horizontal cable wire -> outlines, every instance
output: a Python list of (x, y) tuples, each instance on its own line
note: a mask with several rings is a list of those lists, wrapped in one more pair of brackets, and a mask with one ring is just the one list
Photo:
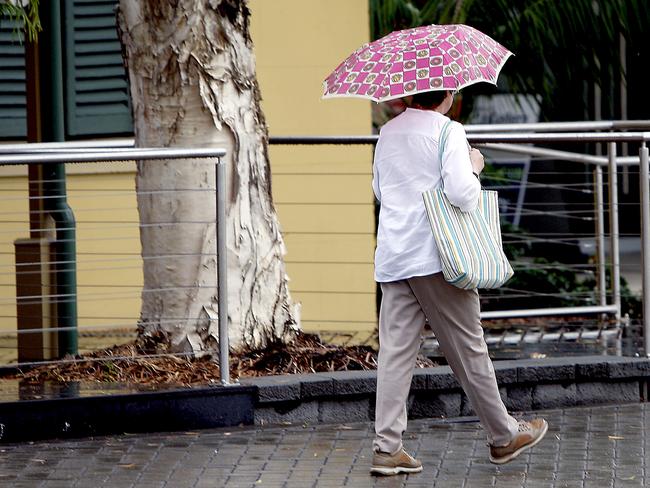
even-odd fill
[[(182, 225), (203, 225), (214, 224), (214, 220), (207, 220), (205, 221), (193, 221), (171, 222), (163, 222), (141, 223), (133, 221), (134, 222), (123, 222), (126, 224), (134, 224), (132, 225), (115, 225), (109, 224), (96, 227), (87, 227), (83, 226), (88, 222), (77, 222), (77, 227), (72, 227), (33, 228), (29, 231), (36, 232), (46, 233), (50, 232), (75, 230), (79, 232), (83, 231), (111, 229), (130, 229), (134, 230), (140, 228), (167, 227)], [(0, 231), (0, 234), (11, 234), (24, 231), (24, 229), (12, 229)], [(94, 224), (100, 222), (91, 222)], [(53, 243), (57, 241), (49, 241)]]
[[(109, 320), (123, 320), (134, 321), (133, 323), (140, 321), (139, 316), (112, 316), (107, 318)], [(190, 318), (184, 317), (167, 317), (164, 319), (160, 319), (157, 321), (161, 322), (168, 321), (172, 322), (183, 321), (188, 321), (195, 320)], [(79, 315), (77, 318), (80, 320), (95, 320), (103, 318), (103, 317), (94, 316), (90, 315)], [(9, 315), (0, 315), (0, 318), (15, 318), (15, 316)], [(28, 318), (40, 318), (41, 314), (36, 316), (25, 316)], [(42, 316), (48, 318), (54, 318), (56, 317), (46, 314)]]
[[(508, 294), (484, 293), (480, 293), (480, 297), (484, 299), (497, 299), (501, 300), (538, 298), (542, 298), (546, 299), (550, 298), (569, 299), (574, 299), (581, 300), (582, 303), (592, 303), (595, 305), (598, 300), (597, 292), (575, 292), (553, 293), (535, 292), (532, 291), (519, 293), (509, 292)], [(534, 308), (545, 308), (542, 306), (538, 307), (531, 307)], [(567, 303), (565, 306), (569, 306)]]
[[(374, 261), (329, 261), (307, 260), (293, 260), (287, 259), (283, 261), (288, 264), (305, 264), (328, 265), (373, 265)], [(90, 262), (103, 262), (110, 263), (135, 261), (140, 263), (143, 259), (138, 258), (128, 259), (116, 259), (96, 260), (88, 261), (84, 260), (70, 261), (48, 261), (47, 264), (57, 265), (66, 264), (86, 264)], [(111, 269), (141, 269), (143, 266), (109, 267), (94, 267), (76, 266), (76, 268), (57, 268), (59, 272), (75, 269), (79, 271), (91, 271)], [(190, 254), (176, 257), (174, 256), (148, 257), (143, 260), (164, 259), (193, 258), (207, 256), (214, 257), (216, 254)], [(0, 276), (5, 275), (20, 275), (41, 274), (38, 269), (33, 271), (0, 272)], [(19, 263), (15, 267), (37, 266), (41, 264), (40, 262), (33, 262), (29, 263)], [(0, 265), (0, 268), (13, 268), (15, 265)]]
[[(592, 270), (597, 268), (597, 264), (590, 264), (576, 263), (578, 264), (556, 263), (544, 264), (522, 261), (522, 262), (510, 260), (511, 265), (515, 268), (520, 269), (545, 269)], [(94, 267), (78, 266), (74, 267), (57, 269), (56, 271), (61, 272), (76, 270), (80, 272), (97, 271), (122, 270), (142, 270), (142, 264), (130, 266), (112, 266)], [(352, 262), (340, 261), (326, 261), (292, 260), (288, 259), (284, 261), (287, 264), (324, 265), (336, 265), (340, 266), (351, 265), (364, 265), (369, 266), (374, 264), (373, 261), (356, 261)], [(40, 275), (41, 270), (35, 270), (33, 271), (0, 272), (0, 276)], [(619, 264), (620, 268), (633, 269), (638, 268), (638, 264), (631, 263), (627, 264)], [(12, 267), (12, 265), (6, 265), (3, 267)], [(31, 263), (32, 266), (40, 263)], [(123, 260), (115, 260), (115, 262), (120, 262)], [(9, 286), (5, 285), (0, 284), (0, 286)], [(111, 262), (109, 259), (105, 262)]]
[(367, 202), (288, 202), (277, 201), (273, 202), (277, 205), (288, 206), (372, 206), (375, 204), (371, 201)]
[(308, 323), (326, 323), (349, 324), (368, 324), (377, 325), (377, 321), (357, 320), (322, 319), (302, 319), (301, 322)]
[[(142, 354), (131, 356), (105, 356), (93, 358), (88, 357), (81, 359), (63, 359), (44, 361), (39, 361), (19, 362), (0, 365), (1, 368), (18, 368), (28, 366), (32, 367), (35, 366), (74, 364), (93, 362), (106, 362), (110, 361), (148, 359), (171, 357), (187, 358), (194, 357), (196, 353), (192, 352), (180, 352), (177, 353)], [(219, 349), (205, 349), (200, 353), (213, 353), (218, 357)]]
[[(40, 298), (47, 298), (49, 303), (71, 303), (75, 297), (79, 299), (94, 301), (104, 299), (108, 300), (112, 299), (127, 298), (140, 298), (139, 296), (127, 295), (123, 293), (113, 293), (107, 292), (100, 295), (96, 294), (86, 294), (82, 293), (72, 294), (49, 294), (10, 298), (4, 298), (0, 299), (0, 304), (15, 303), (19, 303), (25, 305), (42, 303), (39, 301), (32, 301)], [(180, 290), (203, 289), (217, 289), (217, 286), (197, 285), (196, 286), (159, 288), (153, 289), (142, 289), (138, 293), (162, 293)]]
[[(94, 195), (105, 193), (115, 193), (121, 196), (128, 195), (166, 193), (189, 192), (216, 192), (215, 188), (166, 188), (144, 189), (135, 190), (135, 186), (131, 189), (127, 189), (123, 186), (111, 188), (112, 187), (98, 188), (78, 188), (70, 184), (70, 180), (54, 180), (42, 181), (42, 183), (66, 183), (68, 192), (76, 195), (78, 193), (90, 193)], [(28, 192), (25, 188), (0, 188), (0, 192)], [(59, 195), (54, 196), (31, 196), (27, 199), (40, 199), (63, 198)], [(38, 186), (34, 184), (31, 188), (37, 190)]]
[(321, 172), (275, 172), (275, 170), (272, 174), (273, 177), (280, 176), (316, 176), (320, 177), (327, 176), (373, 176), (373, 174), (371, 171), (367, 172), (353, 172), (349, 173), (345, 172), (329, 172), (325, 173)]
[[(591, 210), (594, 211), (593, 202), (574, 203), (572, 202), (532, 202), (526, 201), (523, 205), (524, 207), (529, 206), (592, 206)], [(613, 207), (629, 206), (633, 206), (638, 207), (640, 203), (630, 202), (619, 202)], [(509, 203), (511, 202), (503, 203), (505, 202), (500, 202), (500, 206), (517, 206), (516, 202)], [(607, 212), (609, 209), (609, 204), (605, 201), (603, 210)]]
[[(182, 287), (174, 287), (155, 289), (139, 289), (132, 293), (116, 292), (106, 292), (99, 294), (94, 293), (60, 294), (53, 294), (33, 295), (22, 297), (0, 299), (0, 305), (9, 305), (13, 304), (28, 305), (34, 305), (41, 304), (45, 298), (48, 304), (74, 303), (76, 299), (90, 302), (116, 300), (133, 299), (141, 299), (140, 294), (167, 293), (180, 290), (209, 289), (217, 290), (218, 286), (202, 286)], [(345, 291), (323, 290), (291, 290), (291, 293), (300, 294), (347, 295), (362, 295), (375, 296), (375, 291)], [(99, 286), (96, 288), (101, 288), (104, 286)]]
[[(372, 171), (359, 171), (347, 172), (343, 171), (335, 172), (326, 172), (318, 171), (314, 172), (306, 171), (291, 171), (287, 172), (279, 171), (274, 171), (273, 175), (286, 176), (284, 175), (297, 176), (372, 176)], [(507, 170), (516, 170), (521, 171), (523, 168), (512, 165), (508, 163), (501, 163), (499, 158), (486, 158), (487, 161), (494, 165)], [(64, 178), (54, 178), (50, 179), (36, 179), (30, 180), (29, 184), (58, 183), (67, 182), (68, 180)], [(527, 173), (528, 175), (557, 176), (558, 172), (555, 170), (535, 170), (531, 168)], [(590, 179), (593, 175), (593, 170), (587, 170), (583, 171), (561, 171), (561, 175), (580, 176), (588, 176)], [(556, 161), (558, 158), (550, 158), (533, 156), (531, 161)], [(628, 169), (628, 173), (632, 175), (639, 175), (639, 170), (633, 167)], [(604, 169), (603, 174), (604, 180), (603, 184), (607, 184), (607, 175), (608, 171)], [(492, 178), (501, 178), (500, 176), (494, 175), (486, 175)], [(213, 167), (214, 163), (207, 163), (209, 167)], [(0, 191), (6, 190), (0, 186)], [(518, 157), (513, 160), (519, 162)], [(13, 188), (7, 188), (10, 192)], [(367, 166), (371, 167), (370, 161)], [(579, 165), (584, 163), (573, 163)], [(149, 191), (146, 188), (142, 191)], [(118, 175), (109, 175), (116, 177)], [(94, 190), (85, 190), (89, 192)], [(119, 164), (119, 161), (114, 162)], [(79, 189), (73, 188), (78, 191)]]
[[(208, 193), (215, 194), (216, 190), (213, 188), (209, 189), (192, 189), (144, 191), (137, 191), (139, 192), (125, 190), (119, 191), (103, 192), (105, 193), (97, 195), (90, 192), (100, 190), (85, 190), (90, 194), (76, 194), (82, 190), (68, 190), (67, 195), (35, 196), (25, 196), (21, 195), (13, 196), (3, 196), (2, 201), (33, 201), (70, 200), (68, 199), (80, 200), (89, 198), (95, 200), (99, 198), (134, 196), (148, 196), (165, 194), (170, 193), (185, 193), (189, 192), (200, 193)], [(15, 212), (0, 212), (0, 215), (11, 214)], [(18, 192), (26, 193), (28, 191), (24, 190), (14, 190)], [(42, 212), (39, 210), (34, 212)], [(45, 209), (43, 212), (48, 212)]]
[[(80, 325), (76, 327), (47, 327), (23, 329), (16, 330), (14, 329), (0, 330), (0, 338), (9, 338), (17, 335), (26, 334), (31, 334), (43, 332), (48, 333), (64, 331), (72, 331), (76, 330), (89, 333), (100, 332), (108, 334), (113, 333), (137, 333), (138, 323), (136, 317), (132, 323), (97, 324), (93, 325)], [(542, 321), (529, 321), (515, 326), (530, 328), (534, 327), (565, 326), (569, 326), (578, 327), (590, 324), (590, 320), (570, 321), (554, 321), (551, 319)], [(210, 322), (215, 323), (219, 321), (215, 318), (204, 317), (192, 319), (160, 320), (155, 323), (163, 325), (167, 324), (174, 325), (185, 323), (189, 324)], [(370, 321), (354, 321), (322, 319), (310, 319), (303, 322), (362, 323), (377, 323)], [(497, 322), (505, 319), (491, 319), (482, 321), (489, 323)], [(598, 318), (591, 321), (591, 323), (597, 324), (601, 322)]]
[[(139, 257), (141, 256), (140, 252), (113, 252), (108, 251), (104, 252), (77, 252), (77, 256), (130, 256)], [(173, 254), (164, 254), (153, 256), (144, 256), (143, 260), (156, 259), (163, 259), (190, 256), (210, 256), (214, 257), (214, 253), (175, 253)], [(13, 256), (15, 252), (0, 252), (0, 255), (9, 255)], [(83, 260), (76, 260), (79, 262), (91, 262), (93, 261), (88, 261), (84, 258)], [(26, 263), (26, 265), (38, 264), (38, 261), (33, 263)], [(51, 263), (59, 263), (59, 261), (48, 261)], [(65, 261), (61, 261), (61, 263), (65, 263)]]
[(502, 241), (503, 244), (524, 244), (543, 243), (560, 244), (568, 246), (579, 246), (580, 244), (574, 239), (566, 238), (568, 239), (559, 239), (537, 238), (517, 238), (507, 239), (503, 236)]
[[(0, 336), (5, 335), (13, 335), (28, 334), (42, 332), (49, 332), (72, 331), (77, 330), (81, 331), (107, 329), (131, 329), (136, 330), (138, 322), (135, 318), (133, 323), (98, 324), (94, 325), (79, 325), (75, 327), (47, 327), (11, 330), (0, 330)], [(218, 322), (217, 318), (201, 317), (202, 318), (170, 320), (172, 319), (157, 320), (156, 324), (166, 325), (167, 324), (173, 325), (212, 322)], [(41, 318), (39, 316), (31, 318)]]
[[(566, 237), (573, 236), (584, 237), (588, 237), (593, 238), (590, 240), (596, 240), (597, 238), (594, 233), (582, 233), (553, 232), (543, 232), (535, 232), (534, 235), (539, 236), (559, 236)], [(635, 233), (619, 233), (619, 237), (631, 237), (640, 238), (639, 234)], [(503, 232), (502, 235), (533, 235), (533, 233), (513, 233)], [(604, 233), (603, 236), (608, 239), (612, 237), (612, 235), (608, 233)]]
[[(106, 267), (100, 267), (96, 268), (90, 267), (86, 267), (85, 265), (92, 262), (99, 263), (115, 263), (133, 261), (140, 262), (145, 261), (171, 259), (207, 257), (205, 256), (213, 257), (216, 255), (212, 253), (203, 254), (199, 253), (195, 254), (170, 255), (152, 256), (142, 258), (138, 255), (134, 254), (134, 258), (130, 259), (108, 259), (65, 261), (51, 261), (43, 262), (37, 261), (26, 263), (18, 263), (15, 267), (19, 269), (24, 267), (39, 266), (42, 264), (48, 264), (56, 267), (56, 271), (71, 271), (75, 269), (79, 271), (97, 271), (111, 269), (142, 269), (142, 266)], [(21, 275), (40, 274), (39, 270), (30, 271), (0, 272), (0, 276), (7, 275)], [(9, 268), (13, 269), (14, 265), (8, 264), (0, 265), (0, 269), (5, 268)], [(60, 265), (72, 265), (81, 263), (85, 266), (74, 266), (67, 268)]]
[[(583, 193), (586, 194), (592, 194), (593, 190), (583, 188), (586, 186), (590, 186), (583, 183), (565, 183), (561, 184), (555, 183), (541, 183), (528, 181), (522, 186), (525, 186), (527, 190), (536, 189), (549, 189), (560, 190)], [(486, 185), (484, 188), (494, 190), (518, 190), (523, 184), (517, 180), (505, 178), (497, 178), (500, 180), (506, 182), (513, 182), (517, 184), (513, 185)]]
[(351, 235), (364, 236), (369, 235), (374, 237), (376, 233), (371, 232), (337, 231), (330, 232), (324, 231), (285, 231), (282, 235), (312, 235), (316, 236), (325, 235)]

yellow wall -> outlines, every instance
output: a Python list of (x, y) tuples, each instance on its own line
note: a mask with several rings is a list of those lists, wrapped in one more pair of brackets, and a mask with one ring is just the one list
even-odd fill
[[(76, 165), (66, 167), (69, 173), (67, 179), (68, 201), (75, 212), (77, 245), (78, 316), (80, 326), (119, 325), (125, 328), (132, 328), (138, 319), (142, 278), (138, 218), (135, 199), (134, 177), (131, 164), (102, 165), (104, 170), (118, 170), (122, 165), (123, 173), (86, 173), (89, 165)], [(16, 330), (15, 285), (13, 243), (16, 239), (29, 237), (27, 180), (25, 167), (0, 168), (0, 259), (0, 331)]]
[[(271, 159), (274, 196), (288, 250), (286, 259), (291, 291), (295, 300), (302, 303), (302, 325), (305, 330), (372, 330), (375, 325), (375, 284), (373, 280), (374, 218), (371, 185), (371, 148), (350, 146), (271, 146)], [(271, 135), (343, 135), (371, 133), (370, 102), (357, 99), (339, 99), (321, 100), (323, 79), (350, 53), (369, 39), (368, 0), (251, 0), (252, 31), (264, 108)]]
[(119, 174), (86, 174), (69, 176), (67, 184), (70, 205), (74, 210), (77, 223), (78, 309), (79, 325), (110, 325), (128, 327), (134, 325), (139, 315), (140, 307), (140, 296), (143, 282), (137, 206), (136, 202), (134, 174), (130, 172)]
[[(303, 327), (308, 330), (373, 330), (375, 321), (372, 257), (374, 249), (372, 194), (370, 188), (372, 150), (368, 147), (271, 147), (274, 195), (288, 250), (286, 257), (293, 298), (302, 303)], [(271, 135), (369, 134), (371, 130), (370, 103), (358, 100), (320, 100), (322, 80), (349, 53), (368, 39), (368, 0), (251, 0), (252, 31), (265, 112)], [(133, 169), (106, 164), (101, 174), (87, 174), (89, 167), (69, 166), (68, 181), (69, 201), (77, 218), (79, 325), (120, 324), (133, 327), (138, 319), (142, 278)], [(15, 330), (13, 240), (28, 236), (26, 178), (23, 169), (0, 168), (0, 298), (0, 330)]]
[(15, 317), (16, 313), (15, 296), (15, 270), (14, 247), (13, 243), (15, 239), (29, 237), (29, 226), (28, 217), (29, 205), (26, 182), (26, 178), (8, 177), (0, 178), (0, 229), (0, 331), (7, 330), (15, 330), (16, 326)]

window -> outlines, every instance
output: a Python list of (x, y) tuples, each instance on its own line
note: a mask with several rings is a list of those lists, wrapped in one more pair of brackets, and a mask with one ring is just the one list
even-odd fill
[(26, 111), (24, 46), (20, 42), (16, 33), (17, 23), (6, 19), (0, 19), (0, 137), (19, 139), (26, 137)]
[[(127, 79), (121, 56), (121, 49), (116, 30), (115, 0), (64, 0), (62, 22), (64, 71), (66, 138), (132, 134), (132, 121)], [(14, 32), (15, 24), (5, 19), (0, 24), (0, 115), (0, 138), (26, 138), (26, 110), (24, 45), (20, 43)]]

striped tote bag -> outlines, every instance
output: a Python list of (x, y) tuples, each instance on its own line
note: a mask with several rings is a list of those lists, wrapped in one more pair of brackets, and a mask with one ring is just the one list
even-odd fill
[[(424, 204), (440, 256), (444, 278), (450, 283), (462, 289), (497, 288), (503, 285), (514, 273), (502, 248), (498, 203), (498, 195), (496, 191), (481, 190), (478, 208), (470, 212), (464, 212), (450, 203), (444, 192), (444, 187), (423, 192)], [(439, 145), (440, 165), (442, 170), (442, 156), (451, 120), (442, 129)]]

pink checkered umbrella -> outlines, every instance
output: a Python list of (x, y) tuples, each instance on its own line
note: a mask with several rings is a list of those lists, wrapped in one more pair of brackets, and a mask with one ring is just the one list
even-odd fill
[(457, 90), (472, 84), (484, 81), (495, 84), (501, 68), (512, 53), (488, 36), (467, 25), (433, 25), (396, 31), (378, 40), (366, 44), (354, 52), (333, 71), (324, 82), (323, 98), (340, 97), (360, 97), (380, 102), (428, 91), (439, 90)]

